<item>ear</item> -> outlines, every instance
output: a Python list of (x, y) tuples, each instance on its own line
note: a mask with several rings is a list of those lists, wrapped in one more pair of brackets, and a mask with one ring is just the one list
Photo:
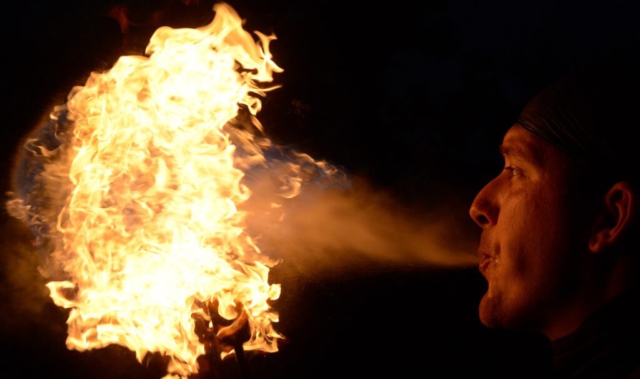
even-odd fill
[(589, 242), (589, 248), (591, 252), (598, 253), (619, 242), (623, 234), (629, 227), (632, 220), (636, 217), (635, 213), (637, 212), (636, 203), (638, 202), (637, 193), (633, 191), (630, 185), (626, 182), (618, 182), (609, 188), (604, 198), (604, 202), (596, 221)]

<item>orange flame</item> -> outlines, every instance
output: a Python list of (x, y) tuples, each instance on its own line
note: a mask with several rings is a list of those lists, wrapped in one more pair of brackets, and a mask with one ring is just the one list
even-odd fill
[[(260, 95), (271, 89), (261, 88), (260, 84), (272, 81), (272, 73), (283, 71), (272, 61), (268, 43), (276, 37), (257, 33), (258, 43), (242, 27), (242, 21), (231, 7), (223, 3), (214, 6), (215, 17), (209, 25), (195, 29), (159, 28), (152, 37), (145, 56), (122, 56), (108, 72), (92, 74), (84, 86), (73, 88), (65, 105), (56, 108), (52, 114), (58, 146), (50, 147), (40, 137), (27, 141), (26, 148), (45, 160), (39, 176), (40, 186), (35, 191), (44, 197), (46, 205), (37, 206), (21, 198), (7, 204), (13, 215), (28, 221), (55, 242), (50, 260), (62, 275), (46, 284), (56, 305), (69, 309), (67, 348), (83, 351), (118, 344), (134, 350), (139, 361), (153, 351), (170, 357), (167, 377), (185, 377), (198, 371), (197, 358), (206, 352), (194, 329), (194, 316), (213, 323), (206, 307), (218, 303), (218, 315), (229, 320), (237, 318), (239, 308), (247, 312), (251, 336), (244, 346), (245, 350), (277, 351), (277, 340), (283, 337), (272, 327), (279, 317), (269, 304), (280, 296), (280, 285), (268, 283), (269, 268), (278, 262), (262, 253), (245, 229), (245, 212), (238, 209), (252, 194), (243, 182), (244, 170), (265, 162), (261, 147), (251, 133), (228, 126), (242, 108), (248, 112), (254, 126), (261, 128), (255, 116), (261, 109)], [(299, 190), (303, 168), (288, 166), (289, 176), (278, 190), (283, 197), (294, 196)], [(314, 162), (308, 155), (298, 154), (296, 158), (330, 171), (330, 166)]]

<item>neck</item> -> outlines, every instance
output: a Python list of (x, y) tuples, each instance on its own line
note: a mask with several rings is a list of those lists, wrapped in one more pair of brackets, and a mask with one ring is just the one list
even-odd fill
[(583, 276), (577, 290), (571, 298), (565, 300), (549, 318), (550, 322), (539, 330), (552, 341), (566, 336), (574, 332), (583, 324), (586, 319), (613, 299), (623, 293), (635, 287), (634, 274), (635, 270), (630, 262), (619, 260), (615, 263), (610, 265), (603, 275), (603, 266), (607, 264), (599, 260), (593, 262), (597, 267), (592, 270), (586, 270), (589, 274)]

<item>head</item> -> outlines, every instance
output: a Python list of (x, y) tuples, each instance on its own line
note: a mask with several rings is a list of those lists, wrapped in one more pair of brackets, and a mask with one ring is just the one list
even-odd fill
[(638, 194), (634, 154), (640, 147), (634, 140), (634, 127), (640, 126), (640, 118), (632, 114), (640, 102), (630, 78), (599, 73), (561, 80), (543, 90), (529, 102), (516, 122), (505, 134), (500, 149), (504, 162), (504, 169), (480, 191), (472, 203), (469, 215), (483, 229), (479, 246), (480, 270), (487, 280), (488, 288), (480, 303), (479, 316), (483, 324), (492, 327), (538, 331), (555, 340), (575, 330), (588, 315), (617, 295), (635, 286), (637, 250), (634, 232), (640, 198)]

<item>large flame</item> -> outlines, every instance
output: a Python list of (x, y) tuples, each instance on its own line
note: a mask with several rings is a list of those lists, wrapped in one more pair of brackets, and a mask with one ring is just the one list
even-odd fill
[[(279, 320), (269, 301), (279, 298), (280, 285), (268, 283), (269, 268), (277, 262), (261, 252), (245, 229), (245, 213), (238, 209), (252, 194), (242, 181), (245, 170), (265, 161), (262, 150), (251, 133), (228, 126), (243, 109), (257, 128), (261, 127), (255, 116), (260, 109), (264, 86), (280, 68), (272, 61), (268, 43), (275, 37), (256, 33), (259, 42), (242, 29), (242, 20), (227, 4), (216, 4), (213, 22), (198, 29), (159, 28), (153, 35), (144, 56), (122, 56), (108, 72), (92, 74), (84, 86), (73, 88), (66, 104), (54, 109), (51, 127), (27, 142), (26, 148), (43, 162), (37, 170), (32, 169), (27, 176), (36, 184), (29, 193), (10, 202), (11, 213), (26, 220), (53, 243), (48, 287), (54, 303), (69, 310), (67, 348), (83, 351), (118, 344), (134, 350), (140, 362), (149, 351), (169, 356), (168, 376), (184, 377), (198, 372), (197, 358), (205, 353), (205, 348), (195, 331), (194, 318), (204, 319), (210, 328), (215, 328), (209, 309), (214, 303), (221, 318), (231, 320), (246, 312), (252, 337), (243, 346), (248, 350), (276, 351), (280, 335), (271, 325)], [(286, 196), (294, 195), (302, 179), (290, 176), (279, 190)], [(294, 175), (300, 171), (298, 167), (288, 166)], [(302, 160), (313, 162), (309, 156), (299, 155)]]

